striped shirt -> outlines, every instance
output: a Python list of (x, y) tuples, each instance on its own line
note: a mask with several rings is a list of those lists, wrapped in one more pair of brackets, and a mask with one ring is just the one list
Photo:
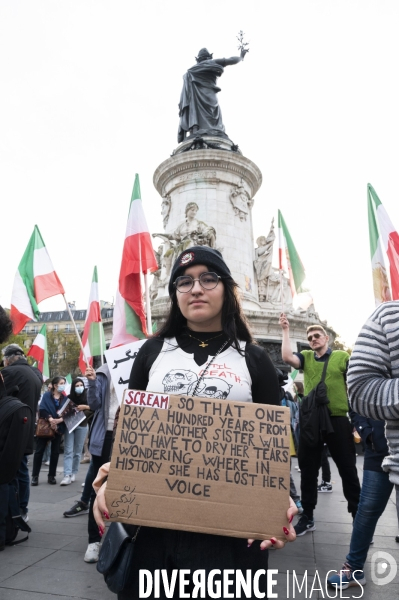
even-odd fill
[(399, 484), (399, 300), (381, 304), (366, 322), (361, 331), (355, 345), (349, 364), (347, 377), (349, 400), (354, 411), (363, 416), (379, 420), (385, 420), (386, 424), (385, 434), (388, 442), (389, 454), (384, 460), (382, 465), (384, 470), (390, 473), (390, 479), (392, 483)]

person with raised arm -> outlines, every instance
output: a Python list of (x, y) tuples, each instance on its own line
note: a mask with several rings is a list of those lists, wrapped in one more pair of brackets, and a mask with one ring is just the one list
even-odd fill
[(314, 511), (317, 505), (318, 487), (317, 477), (321, 464), (323, 448), (326, 443), (332, 458), (336, 464), (342, 481), (344, 495), (347, 501), (348, 511), (354, 519), (356, 514), (360, 495), (360, 485), (356, 467), (356, 452), (352, 432), (352, 426), (348, 416), (349, 406), (346, 385), (346, 374), (349, 357), (347, 352), (340, 350), (333, 351), (329, 346), (329, 337), (321, 325), (312, 325), (307, 328), (307, 338), (311, 349), (293, 353), (289, 332), (289, 320), (283, 312), (279, 320), (282, 331), (282, 359), (296, 369), (302, 369), (304, 373), (304, 395), (308, 395), (321, 381), (325, 363), (328, 363), (325, 377), (331, 425), (333, 432), (321, 437), (315, 446), (311, 446), (303, 439), (301, 423), (299, 437), (298, 462), (301, 473), (301, 498), (303, 513), (295, 528), (297, 536), (301, 536), (316, 529), (314, 518)]

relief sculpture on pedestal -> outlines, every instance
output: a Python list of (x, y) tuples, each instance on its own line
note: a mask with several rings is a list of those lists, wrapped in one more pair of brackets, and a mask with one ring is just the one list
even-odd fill
[(154, 233), (152, 237), (158, 237), (164, 240), (164, 244), (159, 248), (158, 252), (160, 255), (161, 271), (158, 285), (165, 285), (169, 280), (170, 272), (174, 261), (177, 256), (188, 247), (206, 245), (215, 248), (216, 240), (216, 231), (212, 226), (208, 226), (205, 222), (198, 220), (196, 217), (199, 207), (195, 202), (190, 202), (186, 205), (185, 212), (185, 220), (179, 224), (173, 233)]
[(255, 250), (255, 258), (254, 265), (256, 273), (258, 285), (259, 302), (264, 302), (267, 300), (268, 292), (268, 280), (272, 272), (272, 268), (273, 246), (275, 238), (274, 225), (274, 220), (273, 218), (269, 233), (267, 237), (263, 236), (258, 237), (256, 241), (258, 247)]
[(253, 202), (250, 197), (243, 185), (241, 181), (239, 184), (234, 185), (232, 190), (230, 194), (230, 200), (233, 206), (234, 213), (239, 217), (241, 221), (246, 221), (249, 214), (249, 210), (253, 207)]
[(171, 199), (168, 195), (162, 198), (161, 210), (161, 212), (163, 219), (163, 225), (165, 229), (169, 219), (169, 215), (171, 207)]

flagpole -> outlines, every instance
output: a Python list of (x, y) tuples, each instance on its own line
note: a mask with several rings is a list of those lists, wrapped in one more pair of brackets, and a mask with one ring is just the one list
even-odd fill
[(283, 280), (283, 272), (281, 268), (280, 271), (280, 284), (281, 302), (281, 312), (284, 313), (284, 299)]
[(66, 299), (65, 294), (62, 294), (63, 297), (66, 305), (67, 310), (74, 327), (75, 332), (79, 342), (84, 359), (88, 367), (90, 364), (86, 356), (84, 348), (82, 342), (82, 340), (77, 329), (76, 324), (74, 320), (68, 303)]
[[(103, 337), (104, 333), (102, 319), (100, 322), (100, 345), (101, 359), (101, 363), (102, 367), (104, 363), (103, 355), (104, 353), (103, 344)], [(101, 308), (100, 310), (100, 318), (101, 316)]]
[(148, 282), (148, 274), (144, 273), (145, 292), (146, 300), (147, 331), (150, 336), (152, 333), (152, 324), (151, 311), (150, 298), (150, 294)]

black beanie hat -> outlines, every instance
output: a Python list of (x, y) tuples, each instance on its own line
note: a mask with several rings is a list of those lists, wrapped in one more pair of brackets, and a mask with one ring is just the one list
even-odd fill
[(205, 246), (194, 246), (187, 249), (178, 256), (172, 268), (168, 289), (170, 297), (173, 291), (173, 284), (177, 277), (181, 276), (185, 268), (200, 264), (206, 265), (210, 271), (214, 271), (222, 277), (231, 277), (231, 273), (221, 254), (218, 250)]

